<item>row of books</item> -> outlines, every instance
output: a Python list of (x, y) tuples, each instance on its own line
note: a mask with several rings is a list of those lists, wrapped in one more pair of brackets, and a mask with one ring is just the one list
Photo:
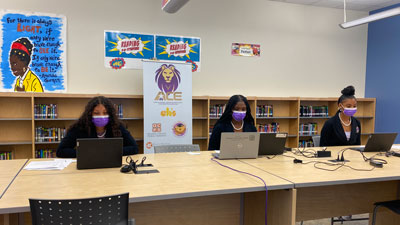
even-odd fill
[(55, 158), (56, 156), (56, 150), (52, 149), (40, 149), (36, 151), (36, 158)]
[(54, 142), (61, 141), (63, 137), (64, 137), (66, 133), (66, 129), (64, 128), (50, 128), (40, 127), (36, 127), (35, 130), (35, 141), (38, 142)]
[(256, 110), (256, 117), (273, 117), (273, 106), (271, 105), (257, 105)]
[(299, 134), (302, 135), (316, 135), (318, 131), (318, 128), (317, 123), (307, 123), (305, 124), (300, 124), (299, 127)]
[(0, 152), (0, 160), (10, 160), (14, 157), (12, 157), (12, 152)]
[(34, 117), (37, 119), (51, 119), (58, 118), (57, 107), (57, 105), (55, 104), (48, 104), (50, 105), (42, 104), (35, 104), (34, 109)]
[(280, 131), (279, 123), (272, 122), (274, 123), (266, 124), (258, 124), (257, 126), (257, 130), (258, 132), (275, 133), (279, 133)]
[(328, 110), (328, 106), (307, 106), (301, 105), (300, 108), (300, 117), (328, 117), (329, 115)]
[(115, 109), (118, 117), (121, 118), (123, 118), (123, 108), (122, 104), (114, 104)]
[(312, 140), (300, 140), (299, 143), (299, 145), (297, 146), (302, 147), (314, 147), (314, 144)]
[(209, 115), (211, 117), (221, 117), (224, 111), (226, 105), (224, 104), (216, 104), (218, 105), (214, 105), (210, 106), (210, 110)]

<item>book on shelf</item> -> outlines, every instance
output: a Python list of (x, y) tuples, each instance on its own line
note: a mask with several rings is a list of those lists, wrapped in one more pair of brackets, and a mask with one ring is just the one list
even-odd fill
[(34, 109), (34, 118), (37, 119), (53, 119), (58, 118), (58, 113), (57, 104), (35, 104)]
[(311, 106), (301, 105), (300, 107), (300, 111), (299, 113), (300, 117), (328, 117), (329, 115), (328, 106)]
[(280, 132), (280, 128), (279, 123), (275, 122), (273, 122), (269, 124), (257, 124), (257, 130), (258, 132), (273, 133), (278, 133)]
[(0, 152), (0, 160), (9, 160), (13, 159), (12, 154), (12, 152)]
[(55, 158), (56, 156), (56, 150), (54, 149), (38, 149), (40, 150), (36, 150), (36, 158)]
[(217, 104), (215, 105), (211, 105), (210, 108), (209, 117), (213, 118), (217, 118), (221, 117), (225, 109), (226, 104)]
[(66, 134), (66, 129), (64, 128), (54, 128), (56, 127), (50, 128), (40, 127), (36, 127), (35, 130), (35, 141), (38, 142), (57, 142), (62, 140)]
[(116, 113), (119, 118), (123, 118), (123, 108), (122, 104), (114, 104), (114, 107), (116, 111)]
[(299, 143), (298, 147), (314, 147), (314, 144), (312, 140), (300, 140)]
[(306, 123), (304, 124), (300, 124), (299, 127), (299, 134), (302, 135), (317, 135), (318, 131), (318, 127), (317, 123)]
[(256, 110), (256, 117), (273, 117), (273, 105), (257, 105)]

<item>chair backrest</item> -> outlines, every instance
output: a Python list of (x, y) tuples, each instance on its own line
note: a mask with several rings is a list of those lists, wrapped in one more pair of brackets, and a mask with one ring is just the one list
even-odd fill
[(29, 199), (33, 225), (52, 224), (56, 225), (65, 224), (101, 224), (124, 225), (128, 225), (128, 215), (129, 193), (125, 193), (121, 194), (87, 199), (54, 200), (44, 199)]
[(314, 147), (319, 147), (320, 145), (320, 138), (322, 137), (318, 136), (312, 136), (312, 140), (313, 140)]
[(189, 144), (180, 144), (178, 145), (164, 145), (154, 146), (154, 149), (155, 153), (162, 153), (179, 152), (185, 152), (200, 151), (200, 148), (198, 144), (191, 145)]

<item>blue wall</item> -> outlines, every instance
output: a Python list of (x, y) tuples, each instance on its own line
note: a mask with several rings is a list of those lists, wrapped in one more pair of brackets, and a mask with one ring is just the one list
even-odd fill
[[(365, 97), (377, 97), (375, 132), (399, 132), (395, 143), (400, 143), (400, 16), (396, 16), (394, 17), (388, 18), (373, 22), (368, 25), (368, 38), (366, 80)], [(395, 7), (399, 7), (400, 3), (396, 5), (370, 12), (371, 14)]]

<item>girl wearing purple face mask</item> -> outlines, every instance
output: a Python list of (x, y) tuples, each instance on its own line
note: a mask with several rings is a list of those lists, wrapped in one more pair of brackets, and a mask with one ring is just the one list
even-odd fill
[(134, 139), (118, 118), (113, 103), (108, 99), (102, 96), (98, 96), (90, 100), (86, 106), (84, 111), (78, 120), (70, 128), (58, 147), (57, 152), (57, 157), (66, 158), (76, 158), (76, 138), (102, 138), (123, 137), (123, 154), (126, 155), (138, 154), (138, 148)]
[(353, 86), (349, 86), (342, 90), (342, 94), (338, 101), (338, 110), (335, 116), (326, 121), (322, 129), (321, 133), (320, 146), (336, 146), (357, 145), (361, 144), (360, 136), (361, 138), (361, 126), (360, 121), (353, 117), (357, 110), (357, 101), (354, 95), (355, 94), (355, 90)]
[(258, 132), (254, 124), (254, 119), (251, 114), (250, 106), (247, 100), (244, 96), (240, 95), (235, 95), (230, 98), (220, 119), (216, 122), (211, 135), (208, 150), (219, 150), (220, 148), (221, 132)]

